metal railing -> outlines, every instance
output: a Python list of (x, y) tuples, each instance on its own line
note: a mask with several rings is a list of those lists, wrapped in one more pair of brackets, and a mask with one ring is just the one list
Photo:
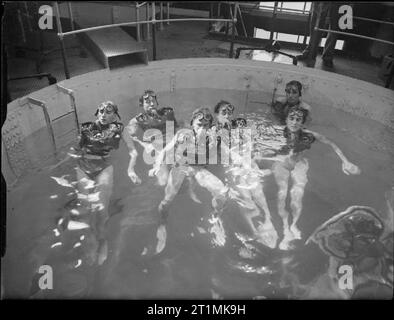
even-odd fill
[[(59, 38), (62, 54), (63, 65), (66, 79), (70, 79), (70, 75), (67, 62), (66, 52), (63, 40), (64, 37), (80, 33), (124, 26), (139, 26), (145, 23), (148, 27), (152, 25), (153, 56), (153, 60), (156, 60), (156, 51), (157, 47), (156, 40), (155, 23), (174, 22), (197, 21), (206, 22), (215, 22), (220, 21), (230, 23), (233, 25), (230, 43), (230, 50), (229, 57), (232, 58), (233, 56), (234, 41), (235, 35), (235, 26), (237, 19), (235, 14), (232, 15), (232, 19), (198, 18), (189, 18), (169, 19), (169, 11), (167, 6), (167, 19), (162, 19), (156, 20), (155, 2), (151, 2), (152, 8), (152, 19), (150, 20), (130, 22), (113, 24), (91, 27), (67, 32), (63, 32), (60, 17), (59, 5), (57, 1), (54, 2), (58, 32), (57, 34)], [(149, 19), (149, 2), (144, 2), (137, 7), (139, 8), (146, 4), (147, 12), (147, 19)], [(234, 1), (234, 12), (238, 3)], [(149, 29), (147, 30), (149, 35)], [(70, 13), (71, 9), (69, 9)]]
[(49, 115), (45, 102), (36, 99), (31, 97), (27, 97), (27, 101), (32, 105), (36, 106), (41, 107), (43, 111), (46, 124), (49, 133), (53, 148), (53, 152), (56, 159), (57, 157), (57, 149), (54, 132), (52, 125), (52, 122)]

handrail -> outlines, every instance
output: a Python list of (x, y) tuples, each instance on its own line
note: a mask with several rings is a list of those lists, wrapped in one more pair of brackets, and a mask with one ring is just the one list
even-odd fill
[(80, 131), (79, 121), (78, 117), (74, 91), (70, 89), (64, 87), (59, 84), (55, 85), (58, 89), (59, 90), (68, 95), (69, 95), (71, 104), (72, 111), (73, 111), (75, 115), (76, 125), (78, 133), (79, 135)]
[(41, 78), (45, 77), (48, 79), (49, 85), (51, 85), (57, 83), (57, 79), (54, 77), (49, 73), (38, 73), (40, 74), (35, 74), (18, 77), (10, 78), (7, 79), (7, 81), (23, 80), (24, 79), (37, 78), (41, 79)]
[(362, 17), (353, 16), (353, 19), (367, 21), (379, 23), (385, 24), (394, 25), (394, 22), (386, 21), (382, 20), (378, 20)]
[(54, 154), (56, 159), (57, 155), (57, 150), (54, 133), (50, 117), (45, 103), (42, 101), (29, 97), (27, 97), (27, 101), (31, 103), (31, 104), (42, 108), (43, 110), (46, 123), (48, 129), (50, 133), (51, 140), (54, 148)]
[(157, 19), (152, 20), (135, 22), (129, 22), (113, 24), (106, 25), (86, 28), (68, 32), (63, 33), (61, 32), (57, 33), (58, 36), (62, 38), (62, 37), (85, 32), (93, 31), (110, 28), (124, 26), (136, 25), (141, 24), (151, 24), (163, 22), (170, 22), (193, 21), (213, 21), (232, 22), (236, 23), (237, 19), (220, 19), (198, 18), (180, 18), (178, 19), (169, 19), (155, 20)]
[(356, 37), (366, 39), (380, 42), (388, 44), (394, 45), (394, 42), (392, 42), (385, 40), (382, 39), (365, 36), (352, 33), (337, 31), (329, 29), (323, 29), (315, 27), (314, 30), (326, 32), (332, 33), (339, 34)]

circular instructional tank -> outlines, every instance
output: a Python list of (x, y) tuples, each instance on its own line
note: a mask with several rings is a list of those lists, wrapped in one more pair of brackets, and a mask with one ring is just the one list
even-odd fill
[[(48, 262), (47, 258), (53, 250), (59, 250), (53, 231), (56, 219), (70, 200), (70, 190), (57, 184), (50, 176), (75, 178), (74, 163), (66, 162), (50, 172), (48, 167), (62, 159), (77, 136), (77, 123), (74, 110), (75, 105), (79, 123), (93, 120), (97, 104), (112, 99), (118, 106), (124, 125), (139, 112), (138, 98), (147, 88), (157, 91), (159, 105), (174, 107), (177, 118), (187, 124), (193, 109), (202, 105), (212, 108), (221, 99), (231, 102), (236, 108), (236, 114), (262, 120), (269, 109), (275, 87), (277, 95), (283, 95), (286, 82), (300, 80), (304, 88), (302, 99), (312, 107), (312, 121), (308, 128), (323, 134), (338, 145), (349, 160), (360, 167), (362, 175), (346, 176), (341, 169), (341, 162), (327, 145), (317, 144), (308, 152), (310, 167), (299, 226), (305, 241), (316, 228), (328, 219), (354, 205), (371, 207), (387, 222), (392, 204), (394, 139), (394, 91), (354, 79), (322, 71), (266, 62), (220, 59), (181, 59), (152, 62), (147, 66), (97, 71), (66, 80), (11, 102), (8, 106), (7, 118), (2, 129), (2, 172), (7, 184), (7, 250), (2, 265), (4, 298), (29, 297), (35, 294), (33, 288), (39, 266)], [(171, 208), (166, 249), (159, 255), (146, 257), (145, 253), (155, 242), (156, 208), (165, 193), (147, 175), (148, 166), (139, 158), (136, 169), (144, 183), (135, 187), (126, 174), (129, 158), (125, 144), (121, 143), (120, 149), (113, 153), (114, 185), (107, 228), (109, 255), (104, 265), (76, 272), (79, 266), (77, 253), (67, 266), (57, 262), (56, 254), (52, 261), (60, 270), (54, 270), (54, 291), (42, 297), (60, 298), (225, 298), (341, 298), (321, 278), (326, 272), (328, 258), (316, 248), (311, 251), (300, 249), (304, 271), (287, 276), (287, 261), (292, 259), (287, 252), (257, 248), (259, 253), (252, 260), (240, 257), (235, 237), (228, 236), (225, 247), (212, 248), (203, 229), (204, 218), (209, 211), (210, 196), (204, 189), (196, 190), (202, 205), (191, 202), (188, 192), (182, 189)], [(241, 235), (245, 228), (244, 218), (234, 204), (229, 204), (223, 219), (226, 233)], [(264, 190), (275, 227), (280, 235), (281, 223), (276, 206), (277, 187), (272, 176), (264, 179)], [(300, 294), (298, 289), (306, 287), (308, 294)], [(393, 229), (389, 222), (385, 228)]]

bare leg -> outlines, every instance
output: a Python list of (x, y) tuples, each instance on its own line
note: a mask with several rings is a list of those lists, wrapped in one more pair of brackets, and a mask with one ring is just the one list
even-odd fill
[(290, 204), (292, 212), (293, 220), (290, 229), (296, 239), (301, 239), (301, 231), (297, 228), (296, 224), (302, 212), (302, 203), (305, 187), (308, 180), (307, 178), (307, 174), (309, 167), (308, 161), (305, 158), (296, 164), (291, 174), (293, 183), (290, 193), (291, 197), (291, 204)]
[(89, 218), (87, 222), (92, 229), (95, 234), (96, 226), (96, 216), (91, 214), (90, 213), (92, 204), (89, 200), (89, 194), (96, 186), (96, 181), (92, 180), (83, 170), (78, 167), (76, 169), (77, 181), (78, 179), (77, 187), (78, 207), (77, 209), (80, 213), (82, 210), (88, 213)]
[(168, 216), (168, 209), (171, 203), (174, 199), (178, 192), (186, 176), (185, 170), (181, 167), (173, 167), (169, 173), (168, 178), (167, 184), (165, 188), (165, 194), (164, 198), (160, 203), (158, 208), (160, 216), (160, 224), (165, 224)]
[(212, 244), (216, 246), (224, 246), (226, 242), (226, 237), (221, 218), (220, 219), (220, 214), (223, 211), (226, 199), (227, 192), (230, 190), (225, 186), (222, 181), (210, 172), (205, 169), (200, 169), (196, 172), (195, 176), (197, 183), (208, 190), (212, 195), (212, 203), (213, 211), (211, 219), (208, 219), (212, 226), (208, 229), (213, 236), (212, 240)]
[(274, 174), (274, 176), (278, 186), (278, 195), (277, 199), (278, 215), (282, 218), (283, 224), (283, 230), (284, 238), (278, 247), (285, 250), (288, 249), (288, 243), (292, 237), (289, 227), (288, 218), (289, 214), (286, 209), (286, 201), (288, 189), (288, 182), (290, 173), (288, 169), (284, 167), (281, 163), (278, 162), (273, 165), (272, 169)]
[(228, 191), (228, 187), (225, 186), (222, 181), (206, 169), (201, 169), (196, 172), (195, 177), (196, 180), (199, 185), (207, 189), (213, 196), (212, 201), (212, 206), (215, 213), (219, 213), (223, 210), (226, 199), (226, 195)]
[(109, 218), (108, 209), (113, 187), (113, 166), (111, 165), (105, 169), (98, 175), (96, 179), (97, 185), (94, 192), (98, 192), (98, 201), (92, 203), (93, 207), (93, 211), (97, 210), (95, 216), (96, 214), (96, 228), (97, 232), (96, 236), (99, 242), (99, 250), (98, 262), (100, 266), (107, 258), (108, 248), (105, 232), (106, 228), (106, 224)]
[(277, 233), (271, 220), (271, 216), (265, 196), (263, 191), (263, 187), (259, 182), (258, 187), (252, 190), (252, 194), (253, 198), (263, 211), (264, 211), (265, 217), (264, 223), (260, 223), (259, 228), (258, 226), (259, 231), (259, 235), (263, 243), (272, 248), (275, 248), (277, 243), (278, 237)]
[(158, 209), (160, 217), (159, 227), (158, 227), (156, 235), (158, 239), (158, 242), (156, 248), (156, 253), (160, 253), (164, 249), (166, 242), (167, 234), (165, 225), (167, 221), (168, 213), (168, 209), (171, 203), (177, 194), (183, 182), (186, 175), (185, 168), (181, 167), (175, 167), (171, 169), (168, 177), (168, 181), (165, 190), (165, 196), (159, 205)]
[(254, 223), (253, 224), (253, 219), (260, 216), (260, 212), (257, 206), (253, 200), (252, 197), (251, 192), (242, 188), (238, 188), (237, 190), (240, 194), (242, 197), (241, 201), (237, 201), (240, 206), (241, 210), (249, 225), (253, 234), (257, 234), (257, 230)]

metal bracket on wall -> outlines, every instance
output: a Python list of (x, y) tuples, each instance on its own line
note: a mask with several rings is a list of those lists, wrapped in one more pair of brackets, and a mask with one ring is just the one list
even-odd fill
[[(80, 133), (80, 129), (78, 117), (77, 112), (76, 104), (75, 99), (75, 95), (73, 90), (66, 88), (58, 84), (56, 84), (56, 88), (60, 91), (68, 95), (69, 95), (70, 99), (71, 107), (72, 111), (75, 115), (76, 126), (77, 128), (78, 134)], [(67, 115), (70, 113), (66, 114)]]
[(27, 97), (27, 101), (32, 105), (34, 105), (42, 108), (44, 115), (46, 123), (50, 136), (54, 150), (54, 155), (56, 159), (57, 157), (57, 150), (54, 133), (50, 117), (45, 103), (42, 101), (29, 97)]

